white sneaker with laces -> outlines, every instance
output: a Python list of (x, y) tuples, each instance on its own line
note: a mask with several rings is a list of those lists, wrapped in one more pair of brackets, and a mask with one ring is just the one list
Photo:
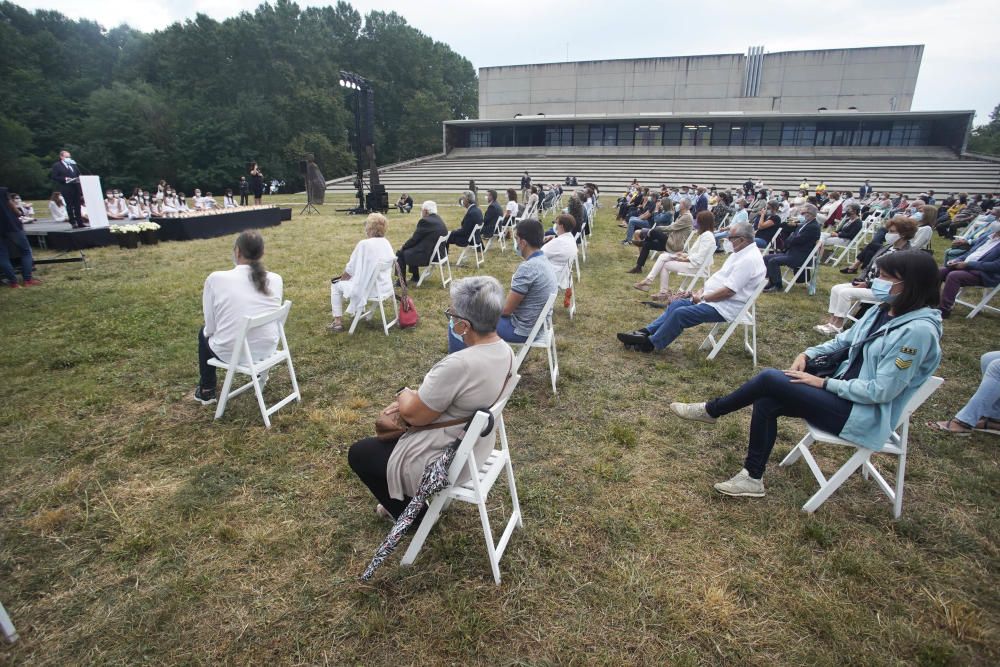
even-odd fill
[(672, 402), (669, 407), (676, 415), (684, 419), (703, 422), (710, 424), (716, 423), (717, 419), (709, 415), (705, 409), (706, 403), (686, 403)]
[(713, 486), (717, 491), (725, 495), (737, 497), (750, 497), (757, 498), (765, 496), (765, 488), (762, 480), (754, 479), (750, 477), (748, 471), (744, 468), (735, 476), (729, 480), (724, 482), (717, 483)]

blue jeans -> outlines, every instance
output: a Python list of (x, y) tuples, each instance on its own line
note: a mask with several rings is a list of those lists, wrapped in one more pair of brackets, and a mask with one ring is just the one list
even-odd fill
[(629, 219), (625, 241), (631, 241), (634, 234), (637, 229), (645, 229), (651, 226), (650, 222), (637, 217), (633, 217)]
[[(510, 316), (502, 316), (498, 322), (496, 332), (502, 339), (510, 343), (522, 343), (527, 340), (527, 336), (520, 335), (515, 332), (511, 320)], [(458, 336), (449, 328), (448, 333), (448, 352), (449, 354), (466, 349), (466, 345), (462, 339)]]
[(956, 419), (974, 428), (980, 418), (1000, 419), (1000, 351), (994, 351), (984, 354), (981, 358), (982, 381), (978, 389), (968, 402), (956, 415)]
[(20, 252), (22, 278), (27, 281), (32, 278), (33, 258), (29, 242), (23, 230), (13, 230), (0, 235), (0, 271), (6, 279), (13, 283), (17, 283), (17, 276), (10, 259), (6, 242), (10, 241)]
[(762, 477), (777, 436), (777, 416), (801, 417), (820, 429), (835, 435), (839, 434), (848, 420), (854, 404), (826, 390), (801, 384), (794, 384), (781, 370), (766, 369), (729, 395), (707, 402), (706, 411), (710, 416), (718, 417), (752, 405), (753, 409), (750, 427), (748, 450), (744, 465), (751, 477), (758, 480)]
[(765, 239), (759, 238), (755, 238), (755, 244), (761, 249), (765, 248), (769, 245), (770, 241)]
[(705, 303), (694, 305), (690, 300), (680, 299), (670, 304), (660, 316), (645, 328), (651, 332), (649, 339), (656, 349), (663, 349), (676, 339), (684, 329), (708, 322), (719, 322), (726, 321), (716, 309)]

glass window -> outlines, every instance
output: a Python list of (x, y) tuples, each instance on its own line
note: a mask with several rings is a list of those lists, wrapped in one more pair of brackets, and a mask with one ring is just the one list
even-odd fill
[(634, 129), (634, 145), (639, 146), (660, 146), (663, 142), (663, 133), (662, 126), (658, 125), (636, 125)]
[(737, 125), (733, 124), (730, 129), (730, 134), (729, 145), (736, 146), (740, 146), (744, 145), (745, 137), (745, 127), (742, 125)]
[(713, 124), (711, 139), (711, 145), (716, 146), (728, 146), (730, 141), (730, 123), (724, 122), (718, 122)]
[(474, 148), (481, 148), (490, 147), (490, 129), (473, 129), (470, 133), (469, 147)]
[(762, 135), (762, 145), (767, 146), (776, 146), (780, 144), (781, 132), (781, 122), (767, 122), (769, 123), (764, 123)]
[(682, 127), (680, 123), (668, 123), (664, 125), (663, 134), (663, 145), (668, 146), (679, 146), (681, 141)]
[(569, 146), (573, 145), (573, 126), (546, 126), (545, 131), (545, 146)]
[(759, 123), (752, 123), (747, 126), (745, 137), (745, 145), (750, 146), (757, 146), (761, 145), (761, 140), (763, 128), (763, 125)]
[(490, 128), (490, 146), (495, 147), (514, 147), (514, 128), (511, 126), (499, 126)]
[(604, 127), (604, 139), (603, 146), (616, 146), (618, 142), (618, 126), (610, 125)]
[(702, 124), (697, 126), (696, 145), (702, 146), (706, 146), (710, 144), (712, 133), (712, 124)]
[(695, 145), (696, 141), (698, 127), (695, 125), (682, 125), (681, 145), (686, 146), (691, 146)]

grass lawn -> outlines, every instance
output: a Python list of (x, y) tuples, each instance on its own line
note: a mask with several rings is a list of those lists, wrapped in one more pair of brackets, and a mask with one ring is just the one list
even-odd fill
[[(928, 431), (923, 422), (952, 416), (979, 384), (979, 355), (998, 346), (1000, 320), (987, 314), (967, 321), (961, 306), (944, 327), (943, 386), (914, 418), (903, 515), (898, 522), (875, 486), (855, 476), (812, 517), (799, 510), (815, 487), (804, 463), (781, 471), (776, 465), (804, 432), (801, 422), (782, 421), (763, 500), (740, 500), (718, 496), (711, 485), (739, 471), (745, 450), (749, 410), (704, 427), (671, 417), (668, 402), (710, 399), (754, 375), (755, 368), (734, 339), (713, 363), (696, 350), (708, 327), (686, 332), (667, 352), (650, 356), (625, 352), (613, 334), (649, 322), (657, 313), (640, 304), (629, 269), (636, 249), (623, 247), (609, 207), (602, 210), (578, 292), (578, 316), (571, 322), (560, 306), (556, 321), (561, 372), (558, 396), (552, 396), (543, 350), (532, 350), (506, 416), (524, 519), (500, 565), (504, 583), (494, 586), (475, 508), (453, 506), (432, 533), (413, 568), (400, 568), (398, 552), (367, 586), (356, 581), (389, 527), (373, 515), (375, 502), (346, 465), (347, 446), (373, 432), (374, 417), (401, 385), (415, 386), (446, 349), (446, 293), (435, 276), (413, 294), (423, 319), (417, 329), (390, 333), (363, 322), (354, 336), (328, 334), (330, 276), (339, 274), (362, 231), (362, 218), (333, 213), (299, 218), (265, 231), (267, 265), (284, 276), (286, 298), (294, 301), (287, 329), (304, 401), (280, 411), (266, 431), (251, 395), (234, 399), (222, 420), (193, 401), (203, 280), (211, 270), (230, 268), (232, 238), (89, 251), (92, 269), (41, 267), (45, 287), (0, 292), (3, 398), (0, 408), (0, 598), (22, 635), (16, 646), (0, 646), (0, 664), (550, 664), (981, 664), (1000, 663), (998, 461), (996, 437), (947, 438)], [(784, 367), (801, 350), (822, 340), (812, 329), (825, 313), (829, 288), (843, 276), (826, 268), (818, 294), (763, 295), (759, 305), (760, 366)], [(518, 259), (510, 253), (489, 253), (483, 269), (507, 284)], [(389, 236), (395, 247), (408, 238), (419, 216), (391, 214)], [(279, 370), (266, 388), (273, 397), (289, 383)], [(505, 492), (497, 492), (494, 526), (502, 525)], [(441, 211), (451, 229), (461, 220), (456, 206)], [(829, 451), (828, 469), (846, 456)]]

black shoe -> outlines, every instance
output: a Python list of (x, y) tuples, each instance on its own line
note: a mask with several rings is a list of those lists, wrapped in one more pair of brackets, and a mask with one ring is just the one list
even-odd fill
[(846, 267), (839, 270), (841, 274), (852, 275), (858, 272), (850, 267)]
[(626, 272), (629, 274), (639, 274), (643, 271), (638, 267), (634, 267), (628, 271)]
[(203, 405), (209, 405), (217, 402), (216, 393), (216, 389), (205, 389), (199, 386), (194, 393), (194, 400)]
[(653, 345), (647, 341), (645, 343), (639, 344), (627, 344), (624, 346), (627, 351), (639, 352), (644, 353), (651, 353), (655, 351), (655, 349)]
[(763, 293), (772, 293), (781, 291), (782, 287), (781, 286), (769, 285), (763, 291)]
[(946, 319), (950, 318), (951, 314), (951, 311), (940, 310), (940, 314), (942, 319)]
[(649, 344), (648, 336), (637, 332), (630, 332), (626, 333), (617, 333), (617, 339), (626, 345), (634, 345), (636, 346)]

